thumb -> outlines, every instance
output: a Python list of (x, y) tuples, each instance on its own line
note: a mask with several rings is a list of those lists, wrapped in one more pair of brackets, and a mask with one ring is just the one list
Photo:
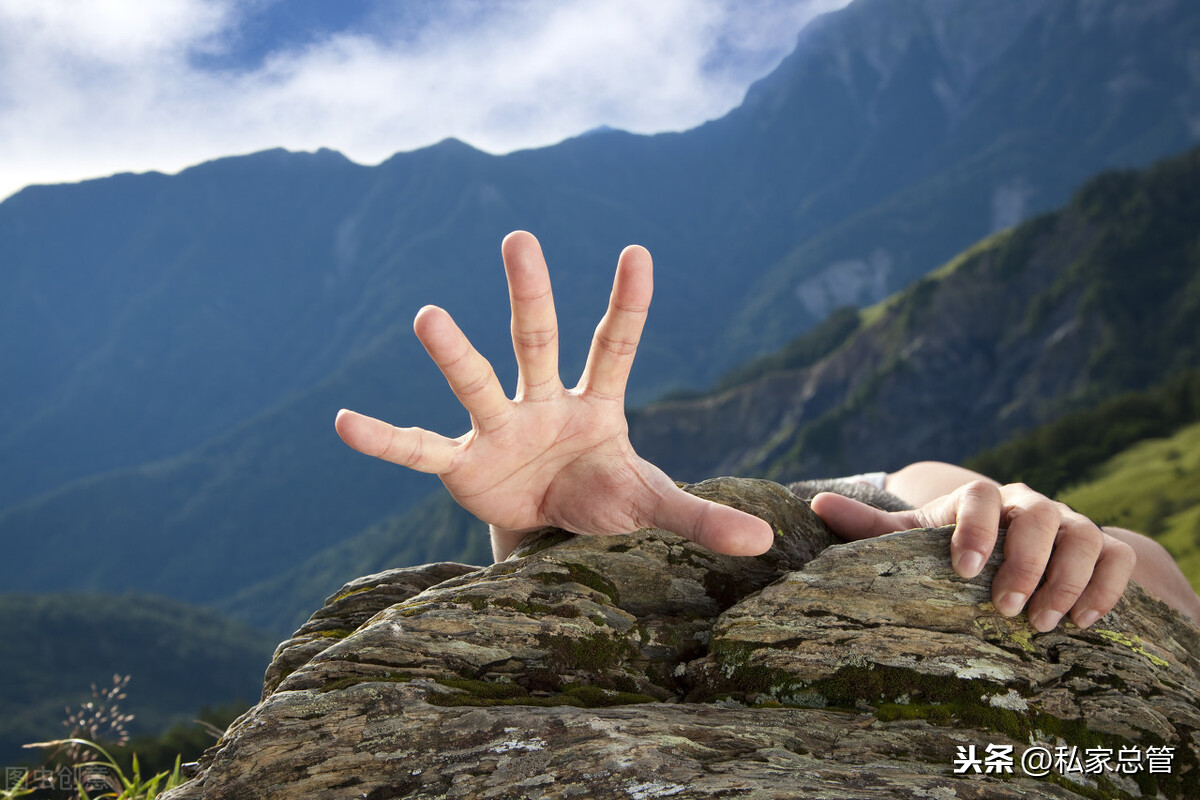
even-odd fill
[(662, 497), (651, 524), (656, 527), (668, 530), (718, 553), (740, 556), (760, 555), (770, 549), (774, 541), (774, 533), (770, 524), (764, 520), (734, 508), (697, 497), (673, 486), (671, 490)]
[(907, 514), (886, 512), (851, 498), (836, 493), (824, 492), (815, 496), (811, 502), (812, 509), (836, 535), (844, 540), (859, 540), (918, 527)]

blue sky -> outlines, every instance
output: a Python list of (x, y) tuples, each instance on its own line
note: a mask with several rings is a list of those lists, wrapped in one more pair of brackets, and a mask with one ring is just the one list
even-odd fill
[(280, 146), (302, 151), (327, 146), (367, 164), (453, 136), (493, 153), (543, 146), (602, 125), (646, 133), (689, 128), (736, 107), (750, 83), (768, 73), (792, 48), (799, 30), (817, 14), (844, 6), (845, 0), (306, 0), (0, 0), (0, 199), (27, 184), (72, 181), (125, 171), (176, 170), (212, 158)]

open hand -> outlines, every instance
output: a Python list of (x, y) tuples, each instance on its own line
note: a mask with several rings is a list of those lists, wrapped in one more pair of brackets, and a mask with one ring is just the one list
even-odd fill
[(1007, 527), (1003, 561), (992, 582), (993, 604), (1002, 615), (1013, 616), (1025, 608), (1031, 625), (1039, 631), (1051, 631), (1068, 611), (1076, 625), (1085, 629), (1110, 610), (1123, 594), (1137, 560), (1133, 548), (1101, 530), (1089, 518), (1020, 484), (1000, 486), (988, 480), (975, 480), (912, 511), (888, 513), (843, 496), (826, 493), (817, 495), (812, 502), (813, 509), (842, 538), (856, 540), (909, 529), (957, 525), (951, 540), (951, 563), (958, 574), (967, 578), (977, 576), (994, 547), (1000, 527)]
[(422, 472), (437, 473), (451, 494), (466, 509), (492, 526), (493, 552), (498, 561), (506, 557), (526, 533), (547, 525), (582, 534), (618, 534), (653, 526), (669, 530), (717, 552), (751, 556), (768, 550), (774, 538), (770, 525), (752, 515), (686, 494), (664, 472), (638, 456), (629, 442), (623, 396), (652, 295), (652, 261), (646, 249), (633, 245), (624, 250), (619, 259), (608, 310), (596, 329), (583, 374), (574, 389), (565, 389), (558, 372), (558, 327), (547, 266), (536, 238), (525, 232), (513, 232), (501, 244), (512, 309), (512, 337), (519, 373), (515, 396), (507, 398), (490, 364), (477, 352), (446, 311), (430, 305), (422, 308), (414, 320), (414, 331), (471, 417), (471, 431), (453, 439), (419, 428), (402, 428), (350, 411), (340, 411), (335, 424), (341, 439), (358, 451)]

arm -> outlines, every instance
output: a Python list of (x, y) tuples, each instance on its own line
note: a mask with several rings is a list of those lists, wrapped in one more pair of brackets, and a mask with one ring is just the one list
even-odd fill
[(1090, 519), (1019, 484), (1004, 486), (969, 469), (938, 462), (918, 462), (888, 475), (884, 488), (921, 509), (899, 515), (865, 512), (831, 496), (813, 504), (840, 536), (855, 538), (896, 530), (901, 526), (959, 523), (952, 544), (952, 558), (959, 573), (970, 577), (978, 572), (976, 565), (993, 547), (997, 527), (1008, 526), (1004, 561), (993, 583), (993, 598), (1001, 613), (1016, 614), (1028, 598), (1027, 613), (1034, 627), (1048, 631), (1068, 610), (1076, 624), (1086, 627), (1112, 608), (1131, 577), (1160, 598), (1194, 620), (1200, 620), (1200, 600), (1172, 558), (1160, 545), (1143, 535), (1117, 528), (1098, 528)]
[(1107, 534), (1129, 545), (1135, 551), (1137, 560), (1132, 578), (1162, 601), (1175, 608), (1194, 622), (1200, 625), (1200, 598), (1169, 552), (1158, 542), (1144, 535), (1125, 529), (1106, 526), (1101, 529)]
[(695, 497), (679, 489), (668, 476), (633, 451), (624, 414), (624, 392), (652, 295), (652, 264), (648, 251), (632, 245), (619, 258), (608, 310), (597, 327), (582, 376), (573, 390), (564, 388), (558, 372), (558, 329), (548, 270), (537, 239), (520, 231), (507, 236), (501, 247), (512, 309), (512, 337), (519, 373), (515, 396), (508, 399), (489, 363), (475, 350), (445, 310), (427, 305), (415, 318), (414, 331), (470, 416), (471, 430), (453, 439), (420, 428), (400, 428), (347, 410), (338, 413), (337, 432), (354, 449), (406, 467), (438, 475), (459, 504), (491, 526), (494, 557), (505, 559), (528, 532), (548, 525), (583, 534), (624, 533), (646, 527), (664, 528), (716, 551), (736, 555), (756, 555), (769, 549), (774, 538), (770, 525), (752, 515)]

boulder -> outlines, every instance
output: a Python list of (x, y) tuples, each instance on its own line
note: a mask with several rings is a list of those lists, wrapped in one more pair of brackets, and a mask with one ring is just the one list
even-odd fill
[[(797, 493), (767, 481), (721, 478), (688, 487), (694, 493), (756, 513), (776, 527), (776, 543), (763, 557), (737, 558), (712, 553), (664, 531), (647, 530), (616, 537), (584, 537), (548, 530), (531, 537), (507, 561), (483, 568), (448, 563), (386, 572), (348, 584), (276, 651), (261, 698), (194, 767), (194, 779), (163, 796), (169, 800), (244, 798), (857, 798), (1200, 797), (1200, 630), (1134, 585), (1114, 610), (1085, 631), (1066, 623), (1048, 634), (1034, 631), (1023, 617), (1003, 618), (990, 604), (989, 587), (1001, 546), (979, 577), (964, 581), (949, 569), (949, 528), (922, 530), (851, 543), (837, 542)], [(1045, 771), (1029, 754), (1053, 760)]]

